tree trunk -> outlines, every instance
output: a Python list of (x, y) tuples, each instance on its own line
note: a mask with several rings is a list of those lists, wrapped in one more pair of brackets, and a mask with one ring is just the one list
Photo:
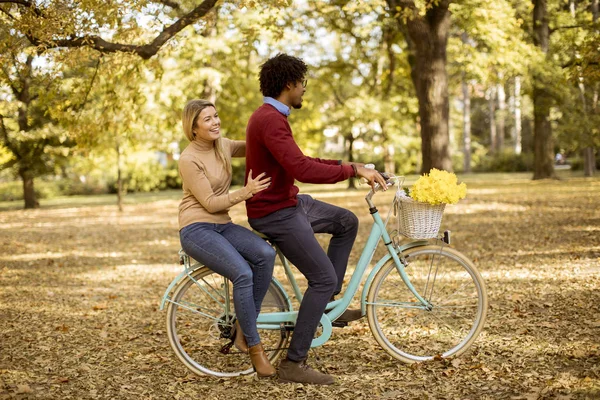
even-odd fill
[(120, 145), (117, 141), (116, 147), (117, 157), (117, 203), (119, 211), (122, 212), (123, 210), (123, 193), (122, 195), (123, 189), (122, 179), (121, 160), (121, 150)]
[[(596, 162), (594, 154), (594, 147), (587, 147), (583, 149), (584, 167), (584, 176), (589, 177), (594, 176), (596, 169)], [(591, 8), (592, 10), (593, 23), (596, 27), (598, 29), (597, 25), (600, 13), (598, 0), (593, 0)], [(598, 84), (596, 84), (592, 95), (592, 106), (591, 113), (594, 114), (598, 113), (597, 103), (598, 101)]]
[(594, 176), (595, 170), (595, 164), (594, 149), (590, 147), (588, 147), (583, 150), (584, 166), (584, 176), (589, 177), (590, 177)]
[(34, 189), (34, 173), (28, 168), (22, 166), (19, 170), (19, 175), (22, 179), (23, 185), (24, 209), (33, 209), (39, 207), (39, 203), (36, 197)]
[(384, 168), (384, 172), (386, 172), (395, 175), (395, 162), (394, 157), (395, 151), (394, 144), (390, 142), (389, 136), (387, 132), (387, 121), (388, 120), (384, 119), (380, 121), (381, 132), (383, 140), (382, 147), (383, 145)]
[(506, 107), (506, 96), (504, 87), (503, 83), (497, 84), (498, 108), (498, 114), (496, 119), (497, 125), (497, 144), (496, 148), (498, 152), (501, 152), (504, 147), (505, 131)]
[(395, 17), (406, 38), (409, 54), (408, 58), (411, 69), (411, 75), (418, 99), (422, 146), (422, 160), (421, 173), (428, 173), (431, 168), (435, 168), (452, 171), (452, 166), (449, 148), (449, 132), (448, 125), (449, 113), (447, 63), (446, 50), (450, 24), (449, 0), (440, 0), (430, 7), (424, 16), (420, 15), (414, 1), (406, 0), (386, 0), (391, 10), (406, 9), (413, 13), (408, 19), (400, 13)]
[(555, 178), (554, 165), (554, 149), (551, 123), (549, 117), (552, 100), (547, 92), (544, 88), (537, 87), (533, 89), (534, 105), (534, 174), (533, 179)]
[(394, 145), (392, 144), (388, 144), (384, 146), (384, 172), (386, 172), (395, 175), (395, 165), (394, 156), (395, 152)]
[[(554, 154), (552, 130), (550, 119), (550, 111), (553, 101), (550, 93), (546, 88), (546, 83), (543, 78), (537, 74), (533, 77), (534, 83), (533, 97), (534, 109), (534, 174), (533, 179), (556, 178), (554, 167)], [(547, 56), (549, 48), (549, 28), (547, 12), (547, 4), (546, 0), (534, 0), (533, 20), (534, 28), (534, 42)]]
[(496, 86), (491, 86), (493, 87), (489, 88), (486, 94), (488, 101), (489, 126), (490, 130), (490, 141), (489, 148), (491, 154), (496, 153), (497, 149), (497, 144), (496, 121), (495, 116), (496, 106), (495, 108), (496, 100)]
[[(421, 173), (427, 173), (433, 168), (452, 171), (452, 166), (449, 151), (449, 133), (448, 126), (449, 110), (447, 73), (445, 68), (446, 64), (445, 42), (442, 49), (438, 48), (431, 52), (423, 50), (423, 54), (417, 54), (417, 61), (411, 68), (411, 74), (417, 94), (419, 105), (419, 113), (421, 126), (422, 160)], [(428, 47), (428, 43), (422, 47)]]
[(522, 150), (522, 133), (521, 110), (521, 96), (520, 92), (521, 88), (521, 76), (516, 76), (514, 84), (514, 148), (515, 154), (521, 154)]
[(464, 161), (463, 172), (467, 173), (471, 172), (471, 128), (470, 105), (470, 97), (469, 86), (463, 73), (462, 85), (463, 99), (463, 147)]
[[(348, 157), (347, 156), (348, 162), (354, 162), (353, 151), (354, 136), (350, 132), (348, 135), (344, 136), (344, 138), (346, 145)], [(356, 178), (352, 177), (348, 179), (348, 189), (356, 189)]]

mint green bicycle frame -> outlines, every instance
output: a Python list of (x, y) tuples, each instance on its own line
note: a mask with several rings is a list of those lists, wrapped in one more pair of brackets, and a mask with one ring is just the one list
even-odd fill
[[(385, 224), (371, 199), (374, 194), (373, 189), (364, 197), (369, 206), (374, 223), (361, 255), (343, 296), (339, 299), (328, 303), (326, 311), (321, 318), (322, 332), (320, 336), (313, 339), (310, 347), (317, 347), (327, 342), (332, 335), (332, 322), (336, 319), (347, 309), (358, 290), (362, 278), (374, 255), (380, 240), (383, 240), (388, 253), (377, 262), (368, 276), (363, 288), (361, 296), (361, 314), (366, 315), (366, 301), (368, 290), (377, 272), (392, 258), (398, 271), (407, 288), (411, 291), (420, 304), (411, 303), (414, 308), (430, 309), (430, 303), (421, 296), (413, 286), (405, 271), (405, 267), (398, 254), (410, 248), (427, 245), (428, 241), (424, 240), (412, 241), (401, 246), (396, 247), (386, 229)], [(267, 329), (280, 330), (282, 324), (294, 324), (297, 317), (298, 311), (260, 313), (257, 319), (258, 329)], [(300, 303), (303, 297), (292, 271), (289, 263), (279, 249), (275, 247), (297, 299)], [(195, 270), (189, 269), (189, 256), (183, 255), (187, 258), (184, 264), (187, 269), (178, 275), (168, 287), (163, 297), (160, 309), (162, 310), (166, 302), (171, 300), (169, 295), (178, 282), (187, 275), (191, 277), (191, 273)], [(274, 277), (272, 281), (286, 296), (285, 302), (291, 306), (291, 301), (283, 287)]]

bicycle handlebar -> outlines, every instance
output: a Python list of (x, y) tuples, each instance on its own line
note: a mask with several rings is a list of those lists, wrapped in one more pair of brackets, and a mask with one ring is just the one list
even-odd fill
[[(384, 172), (379, 172), (379, 173), (386, 181), (387, 186), (390, 187), (394, 185), (395, 183), (401, 179), (404, 180), (404, 176), (395, 176), (395, 175)], [(374, 194), (378, 191), (382, 190), (381, 186), (377, 183), (375, 185), (375, 189), (371, 189), (368, 193), (365, 198), (369, 204), (370, 207), (373, 207), (371, 200)]]

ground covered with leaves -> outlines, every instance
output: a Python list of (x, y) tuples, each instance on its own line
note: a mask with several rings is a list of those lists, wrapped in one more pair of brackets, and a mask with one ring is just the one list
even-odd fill
[[(453, 246), (471, 257), (487, 282), (490, 305), (485, 330), (470, 351), (456, 359), (408, 365), (392, 359), (375, 343), (365, 318), (342, 329), (336, 328), (330, 341), (310, 354), (309, 363), (338, 377), (337, 384), (327, 387), (279, 383), (250, 376), (228, 379), (193, 375), (177, 360), (167, 341), (164, 311), (158, 309), (166, 286), (178, 274), (177, 193), (129, 203), (121, 214), (114, 205), (68, 203), (31, 211), (13, 210), (0, 212), (0, 399), (38, 398), (43, 399), (292, 399), (600, 399), (600, 179), (569, 178), (558, 181), (530, 181), (528, 177), (508, 175), (470, 181), (467, 200), (446, 208), (442, 227), (453, 231)], [(368, 233), (370, 218), (364, 199), (365, 188), (350, 192), (341, 185), (303, 188), (317, 198), (352, 209), (361, 219), (361, 231), (351, 259), (355, 262)], [(244, 207), (240, 205), (231, 210), (234, 221), (245, 224)], [(392, 193), (380, 194), (377, 203), (386, 212)]]

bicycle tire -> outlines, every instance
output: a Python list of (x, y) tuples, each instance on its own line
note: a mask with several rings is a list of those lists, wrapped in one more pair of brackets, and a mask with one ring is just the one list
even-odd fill
[[(368, 291), (367, 300), (367, 314), (369, 326), (375, 338), (382, 348), (394, 358), (407, 363), (427, 361), (440, 357), (458, 356), (465, 352), (474, 342), (484, 326), (488, 304), (486, 288), (483, 279), (471, 261), (461, 253), (449, 247), (429, 245), (406, 250), (403, 255), (407, 263), (405, 270), (417, 292), (432, 304), (430, 311), (423, 307), (404, 283), (398, 273), (393, 259), (386, 263), (377, 273)], [(457, 301), (464, 301), (464, 306)]]
[[(199, 375), (209, 375), (219, 377), (231, 377), (250, 374), (254, 372), (248, 355), (239, 351), (233, 345), (227, 354), (221, 353), (221, 349), (231, 342), (230, 335), (235, 318), (235, 312), (232, 295), (233, 290), (231, 281), (205, 267), (198, 267), (191, 274), (183, 278), (175, 288), (167, 307), (167, 333), (170, 344), (178, 358), (188, 369)], [(276, 361), (289, 341), (289, 332), (267, 329), (259, 329), (260, 338), (271, 364)], [(272, 281), (263, 302), (261, 312), (291, 311), (284, 292)], [(228, 289), (229, 298), (226, 302), (226, 294)]]

